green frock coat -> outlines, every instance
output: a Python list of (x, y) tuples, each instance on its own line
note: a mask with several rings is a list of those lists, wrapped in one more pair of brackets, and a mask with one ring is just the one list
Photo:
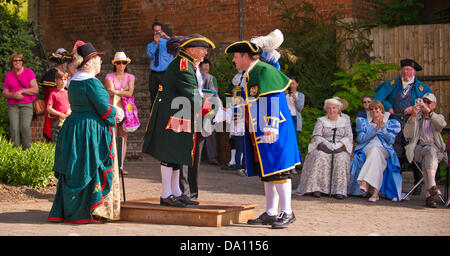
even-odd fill
[(179, 164), (192, 166), (196, 143), (196, 124), (195, 120), (196, 113), (199, 113), (203, 104), (203, 100), (199, 93), (196, 73), (194, 67), (195, 59), (182, 50), (173, 61), (169, 65), (161, 85), (159, 85), (158, 92), (152, 108), (144, 137), (143, 143), (142, 152), (149, 154), (161, 161), (174, 164)]

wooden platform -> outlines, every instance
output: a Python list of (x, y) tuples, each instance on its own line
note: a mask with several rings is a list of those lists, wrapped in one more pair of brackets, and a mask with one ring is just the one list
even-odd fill
[(219, 226), (241, 223), (246, 223), (248, 219), (254, 219), (254, 209), (257, 205), (254, 204), (250, 205), (222, 202), (199, 201), (200, 204), (196, 206), (189, 206), (184, 208), (165, 206), (159, 205), (159, 198), (149, 198), (145, 199), (121, 202), (121, 220), (133, 222), (140, 222), (160, 224), (200, 226), (221, 227)]

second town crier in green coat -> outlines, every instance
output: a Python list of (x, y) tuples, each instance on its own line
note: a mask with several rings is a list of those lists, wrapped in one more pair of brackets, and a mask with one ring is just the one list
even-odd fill
[(163, 188), (161, 199), (161, 205), (185, 206), (177, 180), (179, 180), (179, 172), (183, 165), (192, 166), (196, 144), (196, 135), (197, 125), (195, 120), (197, 115), (205, 115), (209, 110), (210, 103), (202, 98), (200, 74), (197, 67), (207, 53), (207, 48), (215, 48), (214, 44), (208, 39), (198, 34), (185, 37), (175, 36), (168, 41), (168, 50), (177, 55), (169, 65), (159, 89), (152, 108), (143, 141), (142, 151), (151, 155), (161, 161), (161, 169)]

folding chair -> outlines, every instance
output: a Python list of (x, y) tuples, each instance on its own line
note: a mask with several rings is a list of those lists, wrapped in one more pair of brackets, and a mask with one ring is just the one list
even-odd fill
[[(405, 196), (401, 198), (401, 200), (405, 200), (405, 198), (407, 198), (424, 180), (423, 172), (419, 165), (415, 162), (417, 161), (413, 161), (413, 162), (418, 169), (422, 175), (422, 177), (415, 185)], [(440, 198), (443, 204), (446, 205), (446, 203), (442, 195), (439, 195)], [(448, 181), (448, 173), (447, 175), (447, 183)], [(448, 202), (447, 203), (448, 205)]]
[(123, 168), (124, 158), (123, 154), (124, 150), (124, 138), (120, 136), (118, 136), (116, 142), (117, 142), (117, 146), (118, 164), (119, 172), (121, 176), (122, 180), (123, 197), (124, 201), (123, 199), (124, 203), (126, 201), (125, 188), (124, 179)]

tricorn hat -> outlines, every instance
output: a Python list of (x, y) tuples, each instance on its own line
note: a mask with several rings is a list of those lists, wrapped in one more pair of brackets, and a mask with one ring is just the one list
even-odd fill
[(63, 48), (58, 48), (55, 53), (53, 53), (48, 57), (50, 61), (52, 61), (56, 63), (61, 64), (66, 62), (70, 63), (72, 60), (72, 56)]
[(229, 45), (225, 50), (225, 53), (233, 53), (237, 52), (244, 53), (248, 53), (252, 55), (258, 55), (262, 53), (262, 50), (255, 44), (251, 42), (247, 41), (239, 41)]
[(91, 43), (84, 43), (86, 44), (79, 45), (77, 48), (77, 52), (83, 59), (82, 63), (76, 68), (80, 68), (81, 67), (86, 63), (93, 57), (98, 55), (99, 57), (103, 57), (104, 55), (105, 54), (101, 52), (97, 52), (97, 51)]
[(412, 67), (417, 71), (423, 70), (422, 69), (422, 67), (415, 61), (411, 59), (404, 59), (400, 61), (400, 62), (401, 67), (407, 66), (411, 66)]
[(201, 47), (210, 48), (214, 49), (215, 47), (214, 43), (212, 41), (205, 37), (199, 34), (193, 34), (189, 36), (188, 36), (186, 41), (185, 41), (182, 43), (181, 43), (180, 47), (184, 48), (197, 47)]
[(173, 36), (168, 40), (167, 45), (167, 50), (169, 54), (176, 55), (181, 49), (185, 49), (193, 47), (201, 47), (210, 48), (214, 49), (215, 47), (214, 43), (212, 41), (205, 37), (199, 34), (192, 34), (194, 35), (186, 36)]

